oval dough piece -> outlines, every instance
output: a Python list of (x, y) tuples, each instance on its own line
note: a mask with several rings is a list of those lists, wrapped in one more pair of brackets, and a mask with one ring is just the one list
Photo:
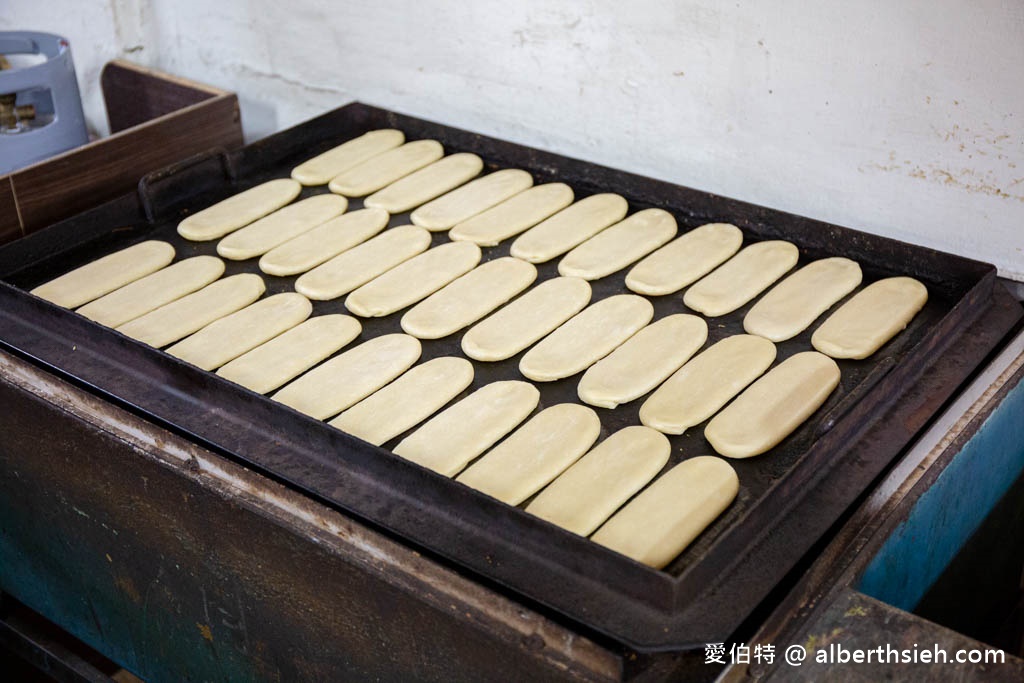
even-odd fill
[(481, 177), (418, 208), (411, 215), (411, 222), (432, 231), (446, 230), (463, 221), (510, 198), (532, 186), (533, 182), (532, 176), (528, 172), (518, 169), (502, 169)]
[(520, 233), (568, 206), (573, 202), (574, 194), (570, 187), (562, 183), (549, 183), (530, 188), (482, 212), (455, 225), (449, 233), (449, 238), (453, 240), (473, 241), (480, 246), (494, 246), (506, 239)]
[(171, 263), (175, 255), (175, 248), (165, 241), (147, 240), (105, 256), (80, 267), (31, 290), (32, 294), (65, 308), (76, 308), (159, 270)]
[(753, 244), (745, 248), (727, 262), (692, 286), (686, 293), (683, 300), (686, 306), (709, 317), (716, 317), (732, 312), (750, 301), (796, 265), (799, 255), (797, 247), (789, 242), (773, 240)]
[(484, 386), (436, 416), (400, 442), (394, 450), (395, 454), (446, 476), (453, 476), (473, 460), (526, 419), (539, 403), (539, 391), (527, 382), (513, 380), (494, 382)]
[(451, 334), (477, 321), (530, 286), (537, 277), (536, 266), (512, 257), (504, 257), (481, 265), (453, 281), (415, 306), (402, 316), (401, 322), (402, 330), (421, 339), (437, 339)]
[(519, 364), (520, 373), (535, 381), (551, 381), (570, 376), (584, 370), (605, 356), (632, 336), (653, 318), (653, 306), (645, 299), (635, 295), (615, 295), (589, 306), (557, 329), (524, 355)]
[(648, 398), (641, 407), (639, 417), (643, 424), (668, 434), (679, 434), (711, 417), (736, 395), (768, 369), (776, 357), (776, 346), (764, 338), (750, 335), (735, 335), (721, 340), (685, 364)]
[(559, 277), (543, 282), (510, 304), (473, 327), (464, 335), (461, 344), (463, 352), (471, 358), (481, 361), (499, 361), (513, 356), (547, 335), (585, 308), (591, 298), (592, 291), (589, 283), (581, 279)]
[(186, 239), (194, 241), (206, 241), (217, 239), (275, 211), (286, 205), (296, 198), (301, 191), (301, 185), (293, 179), (275, 179), (256, 186), (219, 202), (186, 218), (179, 223), (177, 230), (180, 235)]
[(304, 162), (292, 170), (291, 177), (304, 185), (323, 185), (344, 171), (360, 163), (401, 145), (405, 139), (402, 131), (391, 129), (380, 129), (365, 133)]
[(243, 273), (218, 280), (198, 291), (164, 305), (117, 328), (123, 334), (154, 347), (161, 348), (188, 336), (209, 324), (256, 301), (265, 291), (263, 280), (256, 274)]
[(390, 384), (343, 412), (329, 423), (335, 427), (378, 446), (405, 432), (435, 413), (472, 383), (474, 372), (472, 364), (465, 359), (454, 357), (440, 357), (426, 362), (409, 370)]
[(791, 339), (806, 329), (821, 315), (833, 305), (855, 289), (862, 281), (862, 273), (858, 264), (850, 259), (836, 257), (823, 259), (810, 263), (789, 276), (773, 288), (749, 310), (744, 319), (744, 328), (747, 332), (765, 337), (775, 343)]
[(626, 286), (631, 290), (640, 294), (655, 296), (672, 294), (695, 282), (734, 255), (740, 248), (743, 239), (741, 230), (732, 224), (714, 223), (703, 225), (684, 234), (646, 257), (630, 270), (626, 277)]
[(361, 326), (357, 319), (344, 315), (332, 314), (313, 317), (231, 361), (218, 370), (216, 374), (258, 393), (264, 394), (279, 387), (328, 357), (345, 346), (360, 334)]
[(443, 155), (443, 146), (435, 140), (418, 140), (387, 151), (360, 163), (342, 172), (331, 180), (328, 186), (331, 192), (351, 197), (363, 197), (381, 189), (419, 169), (440, 159)]
[(275, 400), (320, 420), (336, 415), (379, 389), (403, 373), (419, 359), (421, 352), (420, 342), (414, 338), (403, 334), (389, 334), (369, 340), (331, 359), (306, 373), (282, 388), (271, 397)]
[(262, 256), (259, 262), (260, 269), (269, 274), (279, 276), (289, 276), (305, 272), (380, 233), (389, 222), (389, 215), (385, 210), (372, 208), (359, 210), (333, 218), (279, 245)]
[(457, 481), (511, 505), (517, 505), (550, 482), (584, 454), (597, 439), (600, 432), (600, 420), (592, 409), (575, 404), (559, 404), (541, 411), (457, 477)]
[(667, 438), (659, 432), (642, 426), (628, 426), (611, 435), (570, 467), (547, 487), (527, 506), (526, 511), (579, 535), (588, 536), (638, 491), (648, 484), (668, 462), (671, 446)]
[(657, 321), (642, 329), (585, 372), (578, 386), (578, 396), (587, 404), (611, 409), (640, 397), (655, 388), (682, 366), (707, 340), (708, 326), (701, 317), (685, 314), (675, 314)]
[(704, 431), (705, 436), (718, 453), (733, 458), (746, 458), (761, 454), (778, 444), (814, 413), (840, 383), (840, 371), (835, 361), (823, 354), (809, 351), (795, 354), (778, 365), (744, 391), (739, 397), (709, 422)]
[(78, 313), (108, 327), (117, 327), (174, 300), (200, 289), (218, 279), (226, 269), (222, 260), (211, 256), (198, 256), (175, 263), (120, 288), (78, 309)]
[(715, 456), (698, 456), (681, 462), (659, 478), (601, 527), (590, 539), (640, 563), (659, 569), (663, 568), (677, 556), (732, 503), (738, 492), (738, 477), (729, 463)]
[(917, 280), (907, 277), (896, 277), (880, 280), (864, 288), (836, 311), (813, 333), (811, 341), (815, 349), (835, 358), (862, 359), (871, 355), (898, 333), (903, 330), (927, 302), (928, 294), (926, 287)]
[(483, 170), (483, 162), (477, 155), (469, 153), (459, 153), (448, 156), (402, 178), (366, 198), (363, 204), (368, 207), (382, 209), (394, 214), (408, 211), (461, 185), (478, 175)]
[(355, 290), (346, 298), (345, 305), (348, 310), (362, 317), (382, 317), (398, 311), (423, 299), (460, 276), (472, 270), (480, 261), (482, 251), (474, 244), (463, 241), (441, 245), (412, 258)]
[(331, 300), (344, 295), (428, 249), (431, 241), (430, 233), (416, 226), (406, 225), (387, 230), (377, 236), (334, 257), (299, 277), (295, 283), (295, 290), (314, 300)]
[(261, 255), (280, 245), (345, 212), (347, 205), (347, 199), (331, 194), (321, 194), (300, 201), (274, 212), (227, 236), (217, 244), (217, 253), (222, 257), (234, 260), (242, 260)]
[(510, 255), (535, 263), (546, 262), (568, 251), (624, 217), (628, 209), (628, 202), (618, 194), (604, 193), (587, 197), (573, 204), (535, 226), (517, 238), (511, 246)]
[(559, 263), (558, 272), (564, 276), (575, 276), (590, 280), (602, 278), (620, 270), (671, 240), (677, 231), (677, 222), (671, 214), (661, 209), (647, 209), (638, 212), (597, 234), (571, 250)]

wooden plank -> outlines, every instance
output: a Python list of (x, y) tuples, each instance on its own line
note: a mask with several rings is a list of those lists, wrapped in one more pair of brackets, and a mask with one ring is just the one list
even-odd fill
[(175, 77), (120, 60), (114, 60), (105, 66), (100, 78), (111, 134), (116, 133), (212, 98), (230, 93), (182, 78)]
[(23, 236), (23, 234), (12, 182), (9, 178), (0, 178), (0, 245)]

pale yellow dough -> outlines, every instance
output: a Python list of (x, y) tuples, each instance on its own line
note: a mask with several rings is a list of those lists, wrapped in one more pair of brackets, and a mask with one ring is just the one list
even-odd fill
[(591, 305), (558, 328), (524, 355), (519, 364), (520, 372), (529, 379), (536, 381), (553, 381), (583, 371), (615, 349), (648, 323), (653, 318), (653, 306), (644, 298), (634, 295), (615, 295)]
[(533, 180), (531, 174), (519, 169), (504, 169), (490, 173), (444, 195), (416, 209), (411, 215), (411, 222), (432, 231), (446, 230), (463, 221), (508, 199), (532, 186)]
[(534, 263), (544, 263), (564, 253), (622, 219), (628, 210), (628, 203), (624, 198), (616, 194), (605, 193), (590, 196), (578, 201), (528, 230), (517, 238), (511, 245), (511, 255)]
[(186, 239), (194, 241), (206, 241), (217, 239), (281, 208), (297, 197), (301, 191), (301, 184), (292, 179), (274, 179), (239, 193), (198, 212), (186, 218), (179, 223), (177, 230), (180, 235)]
[(927, 302), (928, 292), (925, 286), (917, 280), (907, 277), (896, 277), (880, 280), (866, 287), (836, 311), (813, 333), (811, 342), (815, 349), (835, 358), (862, 359), (871, 355), (898, 333), (903, 330)]
[(503, 257), (483, 264), (456, 279), (409, 310), (401, 319), (402, 330), (421, 339), (437, 339), (453, 333), (477, 321), (531, 285), (537, 276), (536, 266), (512, 257)]
[(347, 199), (331, 194), (321, 194), (300, 201), (274, 212), (231, 234), (221, 240), (217, 246), (217, 253), (222, 257), (234, 260), (242, 260), (261, 255), (282, 244), (345, 212), (347, 205)]
[(671, 449), (668, 439), (660, 432), (641, 426), (629, 426), (615, 432), (585, 455), (550, 484), (527, 506), (526, 511), (579, 535), (588, 536), (621, 506), (655, 477), (668, 461)]
[(392, 129), (379, 129), (364, 134), (348, 141), (302, 163), (291, 172), (291, 177), (304, 185), (323, 185), (342, 172), (360, 163), (400, 145), (404, 142), (404, 135), (401, 131)]
[(674, 314), (657, 321), (642, 329), (585, 372), (578, 386), (578, 396), (587, 404), (611, 409), (640, 397), (656, 387), (677, 370), (703, 345), (707, 338), (708, 326), (701, 317), (684, 314)]
[(457, 477), (457, 481), (511, 505), (517, 505), (549, 483), (583, 455), (598, 438), (600, 431), (600, 420), (592, 409), (575, 404), (559, 404), (541, 411)]
[(265, 394), (279, 387), (342, 348), (358, 336), (361, 331), (361, 324), (353, 317), (337, 314), (331, 314), (313, 317), (222, 366), (216, 374), (256, 392)]
[(457, 187), (477, 176), (483, 170), (483, 162), (477, 155), (469, 153), (458, 153), (443, 158), (399, 180), (367, 197), (364, 202), (365, 207), (379, 208), (394, 214), (408, 211)]
[(709, 422), (704, 431), (705, 436), (718, 453), (733, 458), (746, 458), (761, 454), (778, 444), (816, 411), (840, 383), (840, 370), (833, 359), (820, 353), (809, 351), (795, 354), (778, 365), (744, 391), (739, 397)]
[(727, 314), (746, 304), (796, 265), (799, 255), (797, 247), (789, 242), (773, 240), (753, 244), (745, 248), (724, 264), (692, 286), (686, 293), (683, 300), (686, 306), (709, 317), (715, 317)]
[(721, 340), (685, 364), (648, 398), (641, 407), (639, 417), (643, 424), (668, 434), (679, 434), (711, 417), (736, 395), (768, 369), (776, 357), (776, 346), (764, 338), (750, 335), (735, 335)]
[(671, 240), (677, 231), (677, 222), (671, 214), (661, 209), (647, 209), (636, 213), (590, 238), (574, 248), (559, 262), (558, 271), (562, 276), (575, 276), (590, 280), (599, 279), (620, 270)]
[(420, 342), (415, 338), (402, 334), (389, 334), (369, 340), (325, 362), (286, 385), (272, 396), (273, 399), (317, 419), (326, 419), (337, 414), (371, 394), (403, 373), (419, 359), (421, 352)]
[(409, 370), (390, 384), (343, 412), (329, 423), (333, 426), (378, 446), (419, 424), (433, 414), (465, 389), (472, 383), (474, 372), (472, 364), (465, 359), (454, 357), (440, 357), (426, 362)]
[(349, 197), (361, 197), (371, 194), (443, 157), (443, 146), (435, 140), (417, 140), (384, 152), (347, 169), (331, 179), (328, 186), (331, 192)]
[(733, 502), (738, 492), (739, 482), (734, 470), (725, 460), (712, 456), (698, 456), (681, 462), (659, 478), (607, 522), (591, 537), (593, 541), (644, 564), (661, 569), (676, 557)]
[(395, 454), (446, 476), (454, 476), (473, 460), (521, 423), (538, 405), (540, 394), (534, 386), (526, 382), (512, 380), (495, 382), (486, 385), (437, 415), (399, 443), (394, 450)]
[(259, 262), (260, 269), (269, 274), (279, 276), (288, 276), (306, 272), (380, 233), (388, 223), (389, 215), (385, 210), (372, 208), (359, 210), (333, 218), (310, 230), (279, 245), (262, 256)]
[(734, 255), (740, 248), (743, 238), (741, 230), (732, 224), (714, 223), (703, 225), (684, 234), (646, 257), (630, 270), (626, 277), (626, 286), (631, 290), (640, 294), (655, 296), (672, 294), (695, 282)]
[(506, 239), (520, 233), (568, 206), (573, 202), (574, 194), (570, 187), (562, 183), (549, 183), (530, 188), (486, 210), (455, 225), (449, 232), (450, 239), (476, 242), (480, 246), (494, 246)]
[(167, 242), (149, 240), (118, 251), (91, 262), (31, 290), (32, 294), (66, 308), (76, 308), (159, 270), (170, 264), (175, 255), (175, 248)]

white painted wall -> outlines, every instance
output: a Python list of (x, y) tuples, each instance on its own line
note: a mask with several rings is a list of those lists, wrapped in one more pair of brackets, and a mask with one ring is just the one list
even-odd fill
[(99, 128), (103, 117), (94, 85), (100, 64), (117, 55), (236, 91), (241, 98), (246, 132), (252, 140), (356, 99), (565, 154), (996, 263), (1004, 275), (1024, 280), (1024, 4), (1013, 0), (907, 0), (728, 2), (705, 0), (578, 1), (508, 0), (333, 2), (326, 0), (113, 0), (109, 3), (68, 0), (3, 0), (0, 29), (33, 27), (62, 33), (71, 39), (90, 121)]

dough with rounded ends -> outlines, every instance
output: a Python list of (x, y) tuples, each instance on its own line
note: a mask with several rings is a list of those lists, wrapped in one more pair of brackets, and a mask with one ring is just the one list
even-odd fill
[(223, 238), (217, 245), (217, 253), (222, 257), (234, 260), (242, 260), (261, 255), (297, 236), (302, 234), (323, 223), (344, 213), (347, 208), (347, 199), (331, 194), (320, 194), (300, 201), (274, 212)]
[(701, 317), (685, 314), (674, 314), (659, 320), (642, 329), (585, 372), (578, 386), (578, 396), (587, 404), (611, 409), (640, 397), (655, 388), (682, 366), (692, 355), (698, 351), (707, 339), (708, 327)]
[(590, 196), (580, 200), (536, 225), (518, 237), (511, 246), (510, 255), (535, 263), (546, 262), (568, 251), (623, 218), (628, 210), (628, 202), (618, 194), (604, 193)]
[(473, 241), (480, 246), (494, 246), (506, 239), (520, 233), (568, 206), (573, 202), (574, 194), (570, 187), (562, 183), (548, 183), (527, 189), (502, 202), (455, 225), (449, 232), (449, 238), (453, 240)]
[(791, 242), (772, 240), (753, 244), (745, 248), (724, 264), (692, 286), (685, 294), (683, 300), (686, 306), (709, 317), (721, 316), (736, 310), (754, 298), (796, 265), (800, 251)]
[(470, 462), (519, 425), (538, 405), (540, 394), (534, 386), (526, 382), (513, 380), (495, 382), (486, 385), (437, 415), (399, 443), (394, 450), (395, 454), (446, 476), (454, 476)]
[(321, 420), (334, 416), (387, 384), (411, 367), (420, 358), (421, 346), (417, 339), (403, 334), (389, 334), (369, 340), (331, 359), (302, 375), (275, 393), (272, 398), (301, 412)]
[(292, 170), (291, 177), (304, 185), (323, 185), (344, 171), (362, 162), (403, 144), (405, 137), (401, 131), (392, 129), (380, 129), (365, 133), (304, 162)]
[(301, 192), (301, 184), (292, 179), (273, 179), (227, 198), (186, 218), (179, 223), (177, 230), (180, 235), (186, 239), (194, 241), (207, 241), (219, 238), (279, 209), (294, 200)]
[(862, 359), (871, 355), (898, 333), (903, 330), (927, 302), (928, 294), (927, 289), (920, 281), (907, 277), (894, 277), (877, 281), (866, 287), (837, 310), (813, 333), (811, 342), (815, 349), (835, 358)]
[(384, 152), (347, 169), (336, 176), (329, 182), (328, 187), (331, 192), (349, 197), (361, 197), (371, 194), (412, 173), (442, 158), (444, 152), (442, 144), (434, 140), (417, 140)]
[(331, 300), (344, 295), (428, 249), (431, 241), (430, 233), (416, 226), (407, 225), (392, 228), (361, 244), (341, 253), (299, 277), (295, 283), (295, 290), (314, 300)]
[(389, 215), (385, 210), (372, 208), (359, 210), (333, 218), (279, 245), (262, 256), (259, 262), (260, 270), (276, 276), (288, 276), (306, 272), (345, 251), (364, 242), (382, 231), (389, 221)]
[(643, 426), (629, 426), (615, 432), (585, 455), (550, 484), (527, 506), (526, 511), (579, 535), (588, 536), (638, 491), (648, 484), (668, 462), (671, 446), (667, 438), (661, 433)]
[(562, 325), (525, 354), (519, 364), (520, 372), (529, 379), (536, 381), (552, 381), (573, 375), (586, 369), (615, 349), (648, 323), (653, 318), (653, 306), (644, 298), (634, 295), (615, 295), (591, 305)]
[(677, 223), (674, 217), (666, 211), (654, 208), (640, 211), (613, 225), (575, 247), (559, 262), (558, 273), (564, 276), (575, 276), (590, 280), (602, 278), (620, 270), (671, 240), (677, 231)]
[(154, 347), (161, 348), (179, 340), (201, 329), (207, 325), (256, 301), (265, 292), (265, 284), (258, 275), (243, 273), (218, 280), (200, 290), (164, 305), (116, 328), (121, 333)]
[(364, 202), (365, 207), (379, 208), (395, 214), (411, 210), (461, 185), (478, 175), (483, 170), (483, 162), (477, 155), (469, 153), (458, 153), (443, 158), (396, 181), (366, 198)]
[(583, 455), (598, 438), (600, 431), (600, 420), (592, 409), (575, 404), (563, 403), (547, 408), (536, 415), (458, 476), (456, 480), (510, 505), (517, 505), (549, 483)]
[(733, 502), (739, 490), (739, 481), (734, 469), (728, 462), (713, 456), (698, 456), (681, 462), (659, 478), (610, 519), (591, 537), (593, 541), (644, 564), (659, 569), (667, 565), (677, 556)]
[(814, 413), (837, 387), (840, 380), (840, 371), (834, 360), (818, 352), (808, 351), (795, 354), (778, 365), (744, 391), (740, 396), (709, 422), (704, 431), (705, 436), (718, 453), (733, 458), (745, 458), (762, 454), (782, 441)]
[(361, 317), (380, 317), (388, 315), (418, 302), (474, 268), (479, 263), (482, 253), (477, 245), (467, 242), (456, 242), (441, 245), (416, 256), (388, 271), (355, 290), (346, 298), (345, 305), (348, 310)]
[(735, 335), (721, 340), (685, 364), (648, 398), (641, 407), (639, 417), (643, 424), (668, 434), (679, 434), (711, 417), (729, 401), (770, 367), (776, 356), (776, 346), (764, 338), (751, 335)]
[(411, 215), (411, 222), (432, 231), (446, 230), (463, 221), (510, 198), (532, 186), (533, 182), (532, 176), (527, 172), (519, 169), (502, 169), (477, 179), (418, 208)]
[(477, 321), (530, 286), (537, 277), (536, 266), (512, 257), (503, 257), (483, 264), (456, 279), (409, 310), (401, 319), (402, 330), (421, 339), (437, 339), (451, 334)]
[(742, 232), (735, 225), (720, 223), (704, 224), (684, 234), (646, 257), (630, 270), (626, 277), (626, 286), (636, 293), (654, 296), (668, 295), (678, 291), (698, 280), (731, 257), (739, 250), (743, 240)]
[(65, 308), (76, 308), (164, 268), (175, 258), (175, 248), (167, 242), (148, 240), (107, 255), (82, 266), (31, 290), (32, 294)]
[(258, 393), (264, 394), (279, 387), (328, 357), (345, 346), (361, 333), (361, 325), (355, 318), (337, 313), (313, 317), (231, 361), (217, 370), (217, 374)]
[(472, 364), (464, 359), (450, 356), (436, 358), (414, 367), (385, 387), (343, 412), (329, 423), (335, 427), (378, 446), (405, 432), (435, 413), (472, 383), (474, 372)]

